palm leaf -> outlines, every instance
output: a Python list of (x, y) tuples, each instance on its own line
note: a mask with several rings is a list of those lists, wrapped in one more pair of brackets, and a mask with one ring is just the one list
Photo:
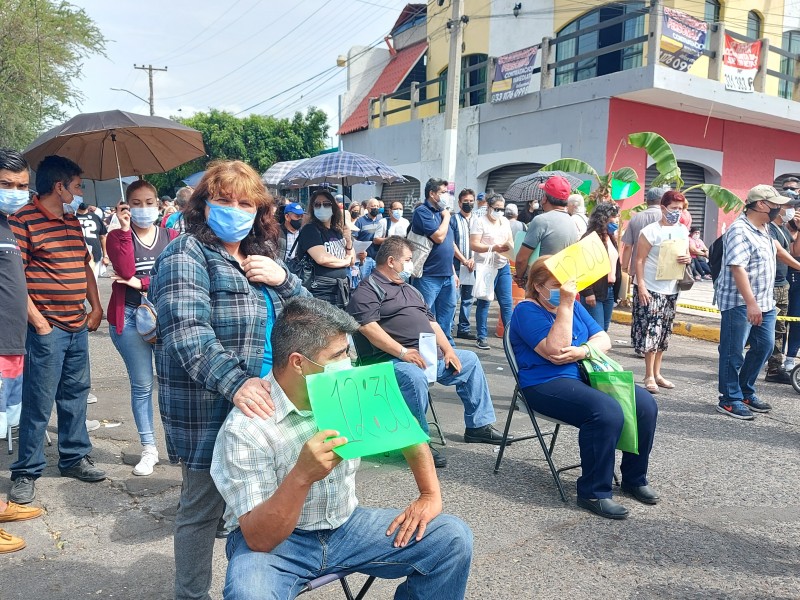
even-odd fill
[(679, 190), (683, 187), (684, 183), (681, 177), (681, 171), (674, 153), (668, 142), (661, 136), (652, 132), (640, 132), (628, 135), (628, 143), (632, 146), (644, 149), (653, 160), (659, 173), (658, 177), (651, 183), (652, 187), (658, 187), (668, 183), (675, 183)]
[(613, 177), (613, 178), (624, 182), (634, 182), (638, 181), (638, 176), (636, 172), (633, 168), (629, 167), (623, 167), (609, 174)]
[(647, 203), (642, 203), (627, 209), (622, 210), (619, 216), (621, 222), (629, 221), (634, 213), (641, 212), (647, 209)]
[(702, 190), (706, 196), (712, 199), (723, 212), (727, 213), (732, 211), (741, 210), (744, 206), (744, 202), (730, 190), (715, 184), (699, 184), (683, 190), (684, 195), (691, 190), (698, 188)]
[(540, 168), (539, 171), (563, 171), (567, 173), (585, 174), (589, 174), (595, 177), (599, 177), (597, 171), (586, 162), (571, 158), (562, 158)]

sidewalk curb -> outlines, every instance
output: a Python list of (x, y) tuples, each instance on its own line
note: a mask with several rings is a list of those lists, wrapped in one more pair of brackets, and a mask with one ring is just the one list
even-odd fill
[[(719, 343), (720, 332), (718, 327), (700, 324), (694, 324), (690, 322), (676, 319), (673, 324), (673, 333), (679, 335), (711, 342)], [(612, 321), (619, 324), (625, 324), (630, 325), (632, 320), (632, 315), (629, 311), (618, 310), (614, 309), (612, 315)]]

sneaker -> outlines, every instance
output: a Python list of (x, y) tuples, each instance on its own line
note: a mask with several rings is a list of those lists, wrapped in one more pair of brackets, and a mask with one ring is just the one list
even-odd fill
[(97, 396), (91, 393), (89, 393), (87, 397), (87, 404), (92, 404), (97, 403), (98, 398), (97, 397)]
[(12, 535), (0, 528), (0, 554), (9, 553), (23, 549), (26, 545), (22, 539)]
[(456, 337), (459, 338), (463, 339), (472, 340), (472, 341), (477, 340), (477, 336), (469, 331), (463, 332), (464, 331), (459, 331), (456, 333)]
[(70, 468), (61, 470), (61, 477), (70, 477), (87, 482), (97, 482), (106, 479), (106, 473), (100, 469), (94, 466), (93, 460), (87, 455), (82, 458)]
[(794, 369), (795, 365), (795, 361), (796, 360), (787, 358), (784, 363), (783, 368), (783, 370), (789, 373)]
[(755, 396), (751, 398), (746, 398), (743, 400), (743, 404), (752, 411), (760, 413), (765, 413), (769, 412), (772, 408), (771, 404), (760, 400)]
[(721, 413), (740, 420), (753, 420), (754, 416), (748, 407), (741, 401), (735, 401), (731, 402), (720, 402), (716, 408), (717, 411)]
[(148, 476), (152, 474), (154, 466), (159, 463), (159, 455), (156, 447), (151, 445), (147, 445), (143, 447), (140, 461), (139, 462), (132, 471), (133, 475), (140, 476)]
[(34, 500), (35, 496), (35, 487), (34, 478), (23, 475), (13, 480), (12, 486), (8, 496), (8, 500), (17, 504), (28, 504)]
[(476, 347), (483, 350), (490, 350), (491, 348), (488, 343), (488, 341), (484, 338), (478, 338), (477, 340)]
[(101, 425), (99, 421), (97, 420), (86, 420), (86, 424), (87, 432), (95, 431), (95, 430), (99, 429)]
[(766, 382), (770, 382), (787, 384), (791, 385), (792, 381), (791, 376), (787, 371), (781, 368), (774, 371), (770, 371), (766, 373), (765, 380)]

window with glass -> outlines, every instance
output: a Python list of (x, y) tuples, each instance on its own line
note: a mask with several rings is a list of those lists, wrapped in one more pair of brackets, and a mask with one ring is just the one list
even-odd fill
[(763, 29), (763, 21), (760, 15), (755, 11), (749, 11), (747, 19), (747, 37), (754, 39), (758, 39), (762, 37)]
[[(793, 31), (787, 31), (783, 33), (782, 42), (782, 49), (795, 55), (800, 54), (800, 31), (795, 30)], [(788, 99), (792, 99), (794, 85), (790, 81), (779, 80), (779, 96)], [(793, 76), (794, 72), (794, 60), (786, 57), (781, 57), (781, 73), (786, 75)]]
[[(586, 13), (560, 30), (556, 39), (556, 61), (568, 59), (639, 37), (644, 34), (644, 2), (634, 2), (609, 4)], [(561, 66), (556, 69), (555, 85), (561, 85), (642, 66), (643, 54), (643, 43), (638, 43), (622, 49)], [(641, 16), (597, 30), (560, 42), (558, 38), (613, 19), (620, 16), (640, 12)]]
[(704, 20), (709, 24), (719, 23), (721, 20), (721, 3), (717, 0), (705, 0), (704, 11)]
[[(486, 102), (486, 87), (488, 68), (488, 54), (471, 54), (462, 57), (462, 71), (460, 85), (460, 97), (459, 104), (461, 108), (481, 104)], [(439, 112), (444, 113), (446, 105), (446, 94), (448, 69), (444, 68), (440, 73), (441, 79), (439, 83)], [(477, 67), (467, 71), (468, 67)]]

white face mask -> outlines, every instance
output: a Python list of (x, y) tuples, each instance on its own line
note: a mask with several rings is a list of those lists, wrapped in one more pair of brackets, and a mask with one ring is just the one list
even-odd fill
[(413, 261), (408, 261), (403, 264), (403, 273), (412, 274), (414, 270), (414, 266)]
[(341, 371), (348, 370), (352, 368), (352, 360), (348, 357), (346, 357), (337, 361), (324, 365), (324, 372), (328, 373)]
[(793, 219), (796, 211), (795, 208), (788, 208), (785, 210), (785, 214), (782, 214), (781, 217), (783, 223), (787, 223)]
[(503, 216), (504, 212), (503, 208), (498, 210), (493, 210), (493, 215), (495, 219), (498, 219)]

